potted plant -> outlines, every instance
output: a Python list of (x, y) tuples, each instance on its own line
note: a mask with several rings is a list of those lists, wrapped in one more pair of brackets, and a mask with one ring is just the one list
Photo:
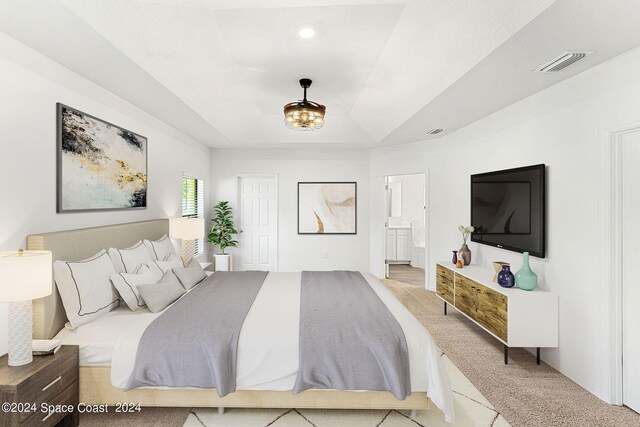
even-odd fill
[(214, 271), (231, 271), (231, 255), (225, 252), (226, 247), (237, 247), (238, 242), (232, 238), (237, 232), (234, 227), (234, 223), (232, 217), (232, 211), (228, 201), (220, 201), (214, 208), (214, 216), (211, 221), (212, 225), (207, 241), (220, 248), (221, 254), (214, 254)]

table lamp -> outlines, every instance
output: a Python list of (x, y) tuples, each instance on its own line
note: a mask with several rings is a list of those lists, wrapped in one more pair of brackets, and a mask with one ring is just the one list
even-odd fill
[(195, 250), (195, 239), (204, 237), (204, 218), (171, 218), (170, 223), (170, 237), (176, 239), (182, 239), (182, 260), (184, 265), (186, 266), (190, 263), (194, 256)]
[(32, 354), (32, 300), (44, 297), (52, 293), (52, 255), (50, 251), (20, 251), (0, 252), (0, 302), (9, 302), (8, 323), (9, 344), (8, 353), (8, 366), (19, 366), (31, 363), (33, 359)]

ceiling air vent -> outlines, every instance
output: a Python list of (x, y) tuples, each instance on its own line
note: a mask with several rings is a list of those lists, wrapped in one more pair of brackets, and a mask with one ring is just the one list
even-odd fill
[(558, 72), (580, 60), (594, 52), (591, 51), (568, 51), (554, 59), (546, 63), (532, 72), (550, 73), (551, 72)]
[(434, 135), (441, 133), (444, 130), (440, 128), (435, 128), (428, 131), (427, 130), (427, 134)]

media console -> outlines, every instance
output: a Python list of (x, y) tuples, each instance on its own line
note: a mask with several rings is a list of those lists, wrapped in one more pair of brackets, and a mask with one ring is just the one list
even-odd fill
[(540, 364), (540, 347), (558, 347), (558, 296), (552, 293), (538, 288), (532, 291), (525, 291), (515, 287), (505, 289), (492, 281), (494, 271), (473, 264), (458, 270), (451, 262), (438, 262), (436, 266), (436, 295), (444, 301), (444, 315), (448, 314), (446, 305), (450, 304), (504, 344), (504, 363), (508, 364), (508, 348), (513, 347), (535, 347), (537, 351), (537, 363)]

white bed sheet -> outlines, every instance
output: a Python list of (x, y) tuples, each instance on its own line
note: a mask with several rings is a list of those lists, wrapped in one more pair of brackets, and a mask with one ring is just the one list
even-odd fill
[[(296, 379), (299, 363), (299, 310), (301, 273), (269, 273), (246, 318), (239, 336), (237, 368), (237, 390), (292, 390)], [(145, 309), (134, 312), (123, 306), (92, 322), (73, 330), (64, 329), (55, 337), (65, 344), (80, 346), (80, 366), (111, 366), (111, 382), (115, 387), (124, 388), (133, 369), (139, 340), (147, 326), (162, 313), (152, 313)], [(408, 345), (412, 391), (427, 392), (434, 404), (444, 411), (447, 420), (453, 420), (453, 398), (449, 379), (441, 360), (441, 352), (427, 331), (378, 279), (367, 273), (362, 273), (367, 281), (396, 318), (403, 330)]]
[[(128, 326), (133, 321), (139, 319), (138, 316), (142, 312), (133, 312), (127, 307), (122, 305), (103, 316), (89, 323), (72, 330), (65, 328), (60, 331), (54, 338), (60, 340), (63, 345), (79, 345), (79, 360), (80, 366), (110, 366), (112, 358), (114, 344), (116, 340)], [(150, 312), (144, 308), (143, 311)]]

